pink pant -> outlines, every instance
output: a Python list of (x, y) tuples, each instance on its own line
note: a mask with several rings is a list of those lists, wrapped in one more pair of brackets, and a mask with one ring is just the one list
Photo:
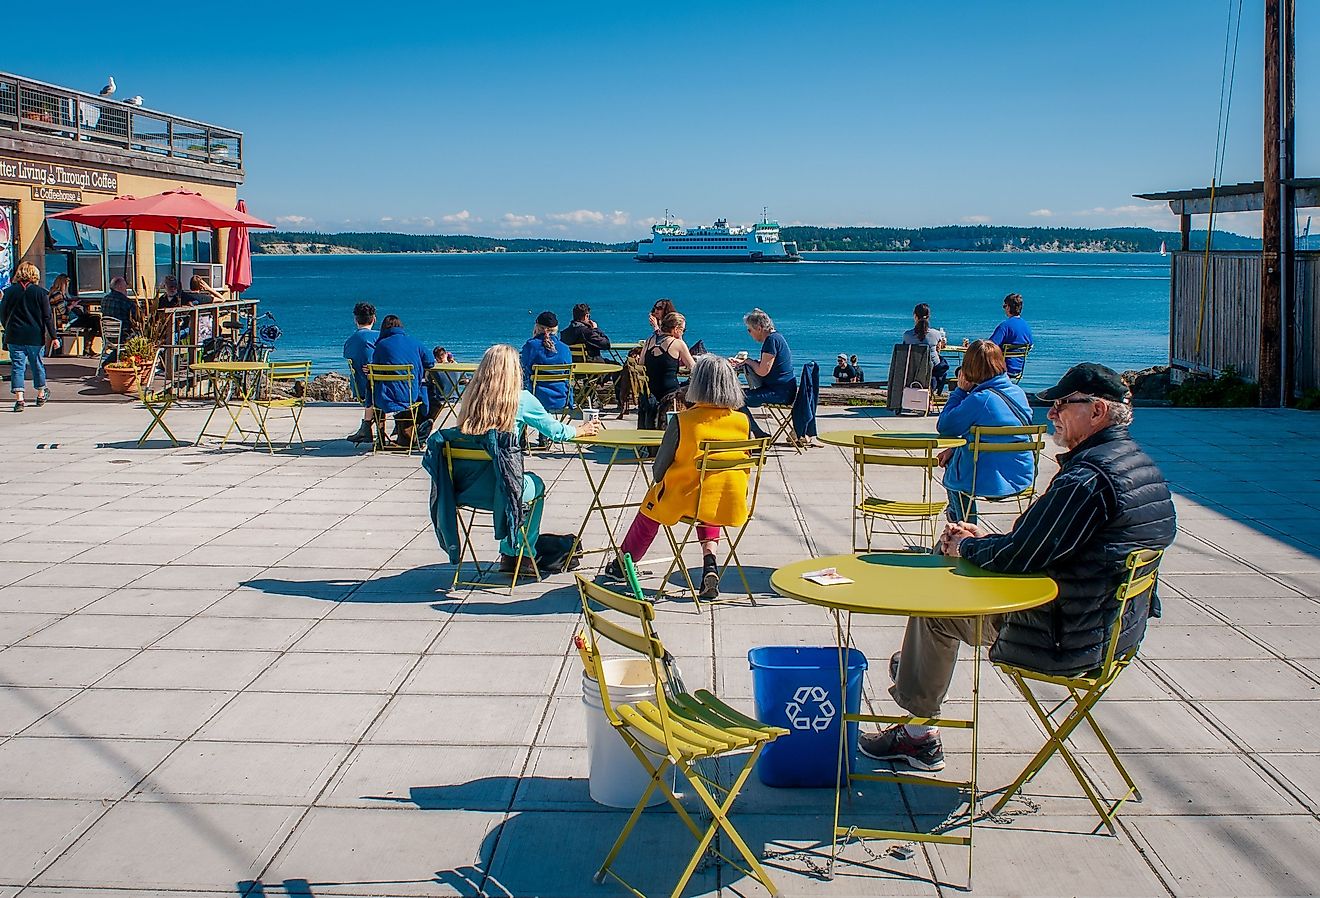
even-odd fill
[[(629, 554), (635, 562), (640, 560), (651, 545), (657, 535), (661, 525), (639, 512), (635, 517), (626, 536), (620, 545), (620, 553)], [(700, 523), (697, 527), (698, 538), (703, 541), (713, 541), (719, 538), (720, 528)]]

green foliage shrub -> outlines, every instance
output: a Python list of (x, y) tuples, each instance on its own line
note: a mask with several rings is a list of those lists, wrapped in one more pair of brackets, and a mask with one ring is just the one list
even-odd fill
[(1243, 379), (1235, 368), (1228, 366), (1219, 376), (1212, 379), (1204, 376), (1192, 376), (1171, 391), (1170, 396), (1173, 405), (1179, 407), (1256, 407), (1259, 403), (1259, 387)]

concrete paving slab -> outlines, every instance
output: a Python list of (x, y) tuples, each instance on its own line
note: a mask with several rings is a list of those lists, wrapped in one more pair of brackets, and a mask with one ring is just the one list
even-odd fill
[(305, 619), (208, 617), (195, 617), (159, 641), (154, 647), (165, 649), (207, 649), (280, 651), (288, 648), (312, 627), (314, 621)]
[(0, 843), (6, 847), (0, 854), (0, 883), (15, 886), (25, 885), (64, 851), (106, 811), (100, 801), (66, 801), (18, 799), (0, 801)]
[(152, 770), (133, 791), (130, 800), (140, 801), (240, 803), (306, 806), (313, 801), (348, 753), (348, 746), (231, 742), (190, 741), (180, 746), (158, 767)]
[(323, 743), (352, 743), (359, 739), (387, 701), (387, 696), (371, 694), (273, 693), (248, 691), (239, 695), (195, 735), (197, 739), (220, 741), (283, 742), (300, 744)]
[(565, 665), (564, 655), (519, 655), (515, 656), (438, 654), (423, 659), (404, 685), (402, 691), (409, 694), (522, 694), (544, 696), (551, 692)]
[(233, 697), (231, 692), (197, 690), (139, 689), (87, 689), (25, 731), (23, 735), (159, 739), (186, 739)]
[(136, 655), (98, 682), (98, 686), (109, 688), (156, 689), (213, 689), (232, 692), (242, 690), (279, 656), (277, 652), (239, 651), (209, 651), (190, 649), (149, 649)]
[(1320, 808), (1320, 754), (1310, 753), (1272, 753), (1259, 756), (1259, 760), (1275, 773), (1312, 813), (1316, 813)]
[(489, 695), (476, 696), (458, 695), (400, 695), (394, 699), (366, 737), (366, 741), (378, 743), (457, 744), (479, 745), (492, 744), (530, 744), (540, 722), (546, 703), (545, 696)]
[[(1320, 715), (1297, 713), (1298, 704), (1282, 701), (1209, 701), (1201, 702), (1199, 707), (1220, 725), (1230, 731), (1242, 746), (1253, 751), (1261, 752), (1314, 751), (1320, 739)], [(1290, 725), (1282, 727), (1277, 724), (1286, 719)]]
[(110, 587), (76, 587), (64, 588), (56, 586), (16, 586), (0, 588), (0, 604), (6, 611), (63, 614), (71, 613), (90, 604), (112, 592)]
[(1302, 674), (1296, 669), (1280, 661), (1266, 660), (1238, 660), (1229, 662), (1208, 660), (1164, 660), (1149, 663), (1173, 682), (1183, 694), (1193, 699), (1227, 699), (1236, 700), (1259, 699), (1289, 699), (1302, 701), (1320, 697), (1320, 683)]
[(55, 614), (0, 612), (0, 647), (6, 647), (14, 644), (62, 619), (63, 615)]
[(1262, 895), (1308, 895), (1320, 892), (1320, 870), (1310, 861), (1316, 844), (1320, 844), (1320, 823), (1310, 816), (1276, 817), (1234, 815), (1205, 817), (1133, 817), (1125, 826), (1159, 873), (1177, 895), (1220, 896)]
[(516, 788), (528, 784), (530, 775), (520, 777), (527, 754), (526, 747), (506, 745), (367, 745), (358, 746), (333, 779), (318, 804), (322, 806), (467, 810), (502, 812), (508, 809)]
[(498, 843), (502, 814), (468, 811), (337, 808), (313, 808), (260, 879), (267, 887), (294, 880), (315, 881), (315, 895), (413, 896), (418, 895), (476, 895), (462, 872), (474, 870)]
[(23, 645), (64, 646), (94, 648), (145, 648), (185, 622), (187, 617), (158, 615), (89, 615), (77, 614), (65, 618), (44, 628), (38, 633), (24, 640)]
[(420, 653), (432, 643), (441, 630), (440, 622), (344, 619), (336, 617), (332, 615), (320, 621), (293, 646), (294, 650), (302, 652), (328, 652), (351, 651), (414, 654)]
[(124, 796), (163, 759), (180, 744), (176, 741), (85, 738), (40, 738), (18, 737), (0, 744), (0, 798), (116, 800)]
[(136, 650), (120, 648), (74, 648), (18, 645), (0, 652), (0, 686), (61, 686), (82, 687), (90, 685), (136, 654)]
[(123, 802), (106, 812), (83, 838), (40, 875), (35, 884), (92, 888), (141, 887), (145, 870), (155, 885), (168, 889), (206, 889), (221, 883), (234, 884), (254, 879), (288, 834), (302, 809), (276, 806)]
[(415, 666), (416, 658), (407, 655), (345, 652), (327, 653), (287, 652), (251, 684), (252, 690), (274, 692), (318, 692), (341, 693), (357, 692), (390, 694), (396, 691)]

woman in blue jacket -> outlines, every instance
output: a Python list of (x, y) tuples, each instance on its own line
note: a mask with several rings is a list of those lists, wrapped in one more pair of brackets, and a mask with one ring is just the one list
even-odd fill
[[(1026, 426), (1032, 424), (1032, 415), (1025, 393), (1006, 376), (1005, 358), (999, 346), (988, 340), (977, 340), (968, 347), (958, 377), (958, 385), (951, 393), (938, 420), (937, 429), (941, 436), (961, 437), (971, 441), (971, 427), (976, 426)], [(1019, 452), (988, 453), (981, 456), (975, 468), (976, 493), (984, 497), (1011, 496), (1031, 486), (1035, 479), (1035, 457), (1030, 450)], [(973, 461), (971, 449), (965, 446), (941, 452), (940, 461), (945, 468), (943, 481), (949, 497), (948, 520), (975, 523), (977, 519), (976, 503), (971, 493), (973, 482)], [(1022, 442), (1026, 437), (985, 437), (986, 441)]]
[[(558, 318), (553, 312), (545, 311), (536, 318), (533, 336), (521, 347), (521, 358), (524, 389), (532, 390), (531, 376), (534, 365), (572, 365), (571, 349), (558, 338)], [(547, 410), (556, 411), (572, 406), (572, 396), (569, 381), (561, 381), (538, 385), (533, 392), (535, 396)]]
[[(405, 332), (400, 317), (388, 314), (382, 321), (381, 330), (372, 353), (372, 363), (376, 365), (410, 365), (413, 369), (413, 380), (410, 385), (407, 381), (376, 383), (372, 399), (372, 406), (379, 414), (395, 414), (395, 441), (407, 445), (410, 430), (428, 416), (428, 396), (426, 388), (426, 370), (434, 365), (432, 352), (419, 341)], [(411, 402), (420, 402), (417, 421), (412, 420), (406, 415)], [(418, 443), (425, 439), (427, 432), (418, 432)]]

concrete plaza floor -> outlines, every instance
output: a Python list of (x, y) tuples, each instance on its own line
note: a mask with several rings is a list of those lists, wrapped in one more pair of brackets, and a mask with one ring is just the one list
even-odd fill
[[(135, 403), (54, 403), (0, 421), (0, 897), (103, 894), (620, 896), (622, 888), (589, 880), (626, 815), (590, 802), (578, 656), (569, 643), (581, 616), (571, 574), (507, 591), (447, 591), (451, 576), (425, 515), (428, 483), (415, 458), (366, 455), (338, 439), (356, 425), (352, 408), (311, 407), (303, 417), (308, 449), (281, 453), (133, 444), (149, 418)], [(1299, 895), (1320, 893), (1320, 701), (1320, 416), (1297, 412), (1139, 410), (1134, 430), (1175, 487), (1182, 533), (1163, 564), (1164, 618), (1151, 626), (1139, 663), (1125, 673), (1097, 713), (1141, 784), (1145, 801), (1126, 805), (1117, 837), (1094, 833), (1095, 820), (1062, 762), (1055, 759), (1002, 818), (976, 828), (976, 895)], [(849, 844), (833, 882), (814, 875), (827, 853), (832, 791), (768, 789), (752, 781), (733, 817), (786, 895), (957, 895), (966, 875), (964, 849), (922, 846), (906, 861), (886, 854), (887, 843)], [(678, 656), (689, 686), (712, 686), (733, 704), (752, 710), (747, 649), (763, 644), (833, 644), (827, 612), (764, 594), (754, 605), (736, 597), (698, 614), (686, 600), (659, 604), (659, 630)], [(850, 464), (841, 449), (775, 454), (743, 555), (760, 592), (779, 563), (849, 549)], [(984, 668), (982, 786), (1005, 785), (1044, 739), (1024, 705), (988, 663)], [(692, 844), (671, 812), (646, 813), (621, 865), (646, 892), (666, 895)], [(944, 789), (871, 789), (855, 809), (867, 820), (930, 828), (956, 809)], [(564, 453), (530, 461), (551, 486), (545, 531), (576, 531), (589, 498), (579, 460)], [(901, 620), (857, 620), (857, 642), (872, 660), (867, 700), (888, 708), (884, 659), (898, 646)], [(765, 895), (760, 886), (730, 868), (707, 865), (686, 894)], [(871, 409), (830, 409), (823, 429), (863, 426)], [(198, 432), (203, 412), (182, 408), (167, 419), (180, 436)], [(952, 772), (967, 768), (967, 740), (945, 734)], [(953, 707), (970, 695), (970, 665), (959, 665)], [(638, 471), (617, 469), (608, 493), (622, 497)], [(1082, 740), (1083, 761), (1104, 777), (1098, 745)], [(933, 423), (884, 417), (876, 426), (909, 430)]]

